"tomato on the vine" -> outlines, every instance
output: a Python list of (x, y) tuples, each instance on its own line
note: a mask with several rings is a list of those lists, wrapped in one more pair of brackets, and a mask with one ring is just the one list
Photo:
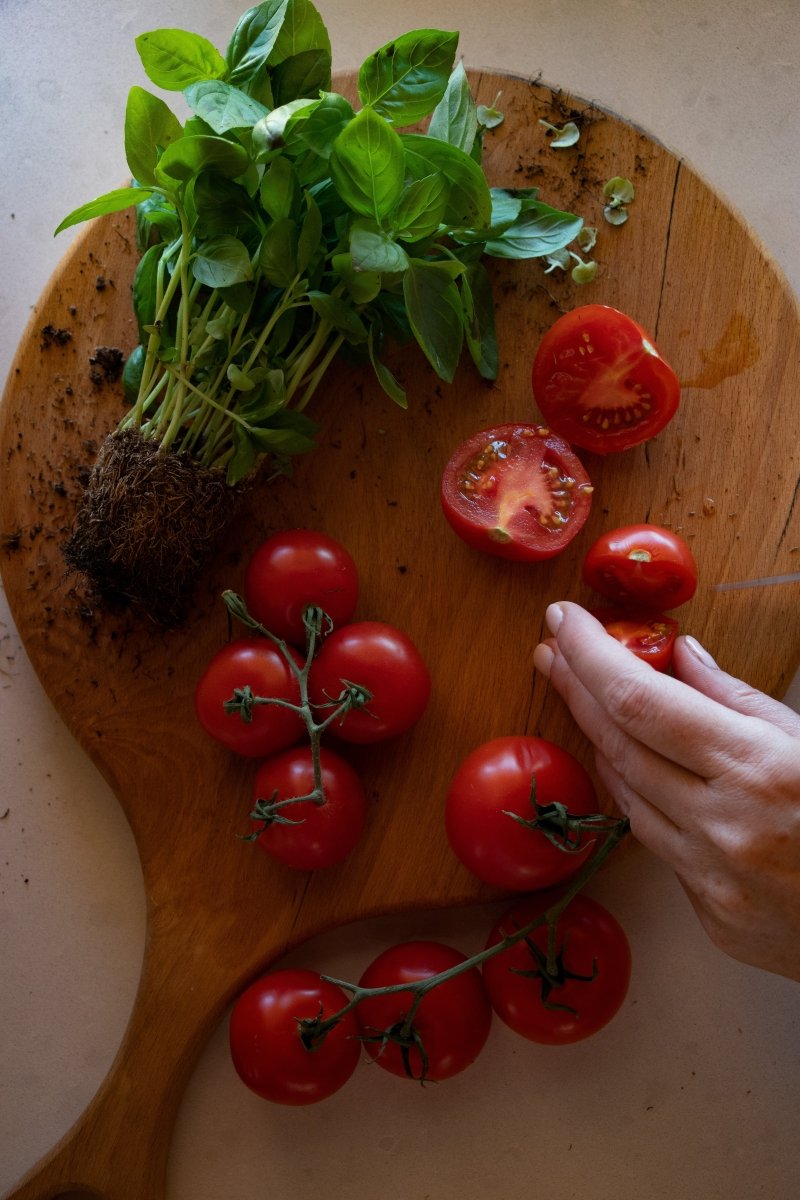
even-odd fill
[[(534, 1042), (554, 1045), (579, 1041), (596, 1033), (617, 1014), (627, 994), (631, 972), (631, 953), (627, 937), (617, 920), (601, 905), (580, 893), (569, 903), (557, 921), (555, 962), (552, 975), (547, 968), (548, 932), (546, 924), (539, 925), (529, 935), (483, 963), (483, 976), (496, 1016), (517, 1033)], [(487, 941), (487, 947), (496, 945), (545, 912), (557, 898), (556, 894), (541, 893), (519, 901), (499, 918)]]
[(230, 1052), (235, 1070), (246, 1085), (262, 1098), (286, 1105), (308, 1105), (324, 1099), (340, 1089), (353, 1074), (360, 1058), (357, 1023), (351, 1010), (337, 1023), (318, 1045), (310, 1046), (304, 1041), (301, 1020), (332, 1016), (346, 1006), (348, 998), (338, 986), (305, 969), (287, 968), (268, 973), (251, 984), (236, 1000), (231, 1013), (229, 1031)]
[[(224, 704), (234, 698), (234, 693), (249, 688), (254, 696), (279, 699), (297, 705), (300, 701), (299, 681), (282, 653), (267, 639), (259, 637), (243, 637), (229, 642), (214, 654), (197, 684), (194, 697), (196, 714), (205, 731), (213, 738), (238, 754), (254, 757), (263, 757), (289, 747), (299, 741), (306, 727), (297, 713), (277, 705), (254, 705), (242, 715), (239, 711), (226, 712)], [(297, 653), (291, 652), (299, 668), (303, 662)]]
[(582, 528), (590, 512), (592, 488), (588, 474), (567, 443), (540, 425), (518, 424), (493, 427), (474, 434), (455, 451), (443, 471), (440, 496), (443, 511), (452, 528), (470, 547), (514, 561), (530, 562), (547, 559), (560, 553)]
[(582, 571), (584, 582), (596, 592), (615, 603), (625, 605), (636, 604), (660, 611), (678, 607), (692, 598), (697, 588), (697, 567), (690, 547), (677, 533), (653, 524), (637, 524), (614, 529), (601, 535), (589, 549), (585, 557)]
[[(435, 986), (423, 997), (407, 1028), (406, 1023), (413, 997), (409, 990), (362, 999), (357, 1006), (357, 1017), (366, 1050), (378, 1065), (395, 1075), (433, 1081), (444, 1080), (462, 1071), (474, 1061), (486, 1043), (491, 1025), (491, 1008), (480, 973), (474, 966)], [(465, 962), (465, 956), (453, 948), (431, 941), (416, 940), (395, 945), (380, 954), (365, 970), (360, 981), (362, 988), (385, 987), (428, 979)]]
[(371, 693), (372, 698), (365, 707), (352, 709), (331, 725), (331, 732), (344, 741), (365, 744), (381, 741), (408, 731), (421, 717), (427, 705), (431, 688), (430, 675), (423, 659), (415, 645), (405, 633), (383, 622), (363, 621), (336, 628), (324, 641), (309, 673), (309, 696), (312, 704), (318, 707), (318, 720), (349, 684), (355, 684)]
[[(343, 860), (357, 844), (364, 829), (366, 814), (366, 796), (359, 777), (350, 764), (325, 746), (319, 749), (323, 801), (301, 800), (277, 809), (280, 820), (273, 820), (257, 835), (257, 845), (269, 856), (295, 869), (310, 870), (333, 865)], [(253, 801), (276, 802), (311, 794), (315, 787), (313, 758), (311, 746), (298, 746), (266, 760), (258, 769), (253, 783)], [(256, 820), (256, 827), (264, 823)]]
[(600, 607), (589, 611), (600, 622), (608, 633), (639, 658), (648, 663), (657, 671), (667, 671), (672, 663), (675, 642), (679, 631), (679, 624), (674, 618), (662, 613), (655, 613), (647, 609)]
[(349, 552), (335, 540), (322, 533), (301, 529), (291, 529), (273, 534), (256, 549), (247, 566), (244, 583), (244, 596), (249, 613), (277, 637), (302, 647), (306, 640), (303, 612), (307, 606), (314, 605), (325, 611), (335, 627), (348, 622), (356, 609), (359, 587), (357, 568)]
[(582, 849), (564, 850), (553, 844), (542, 830), (523, 827), (515, 816), (528, 821), (536, 818), (531, 792), (535, 785), (535, 802), (542, 806), (560, 803), (577, 816), (597, 812), (597, 801), (593, 783), (583, 766), (566, 750), (542, 738), (522, 735), (495, 738), (472, 751), (457, 769), (447, 793), (445, 815), (447, 837), (456, 856), (475, 875), (487, 884), (509, 891), (529, 891), (548, 887), (572, 876), (591, 853), (591, 837)]
[(544, 418), (554, 431), (571, 443), (600, 454), (624, 450), (651, 438), (663, 429), (676, 412), (680, 397), (680, 384), (671, 366), (663, 359), (648, 333), (634, 319), (609, 306), (592, 304), (575, 308), (558, 319), (544, 336), (535, 355), (532, 371), (533, 395)]

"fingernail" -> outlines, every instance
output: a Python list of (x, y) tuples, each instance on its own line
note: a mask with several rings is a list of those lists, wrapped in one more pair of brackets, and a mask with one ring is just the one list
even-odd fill
[(710, 669), (719, 669), (718, 664), (703, 646), (694, 638), (690, 635), (685, 636), (685, 643), (687, 647), (701, 664)]
[(553, 635), (556, 634), (563, 620), (563, 610), (559, 604), (554, 603), (549, 605), (546, 611), (545, 617), (548, 628)]
[(554, 658), (554, 653), (551, 647), (545, 643), (539, 643), (534, 650), (533, 660), (535, 669), (546, 678), (549, 678), (552, 665)]

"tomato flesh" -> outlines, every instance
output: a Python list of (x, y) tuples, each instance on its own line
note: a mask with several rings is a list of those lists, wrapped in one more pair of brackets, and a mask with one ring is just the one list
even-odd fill
[[(535, 946), (543, 957), (547, 954), (547, 926), (543, 923), (508, 949), (483, 962), (483, 974), (494, 1012), (512, 1030), (531, 1041), (549, 1045), (573, 1043), (595, 1034), (617, 1014), (627, 995), (631, 971), (631, 954), (627, 937), (616, 919), (601, 905), (582, 894), (571, 900), (558, 920), (556, 936), (558, 967), (554, 986), (548, 988), (543, 979), (539, 960), (530, 946)], [(558, 896), (543, 893), (521, 900), (501, 916), (489, 935), (487, 947), (496, 945), (546, 911)]]
[(533, 395), (543, 417), (553, 430), (572, 444), (600, 454), (624, 450), (648, 440), (660, 432), (674, 416), (680, 400), (680, 383), (670, 365), (662, 358), (649, 334), (634, 319), (609, 306), (595, 304), (578, 307), (558, 319), (543, 337), (533, 361), (532, 376)]
[(677, 533), (655, 525), (641, 524), (617, 528), (602, 534), (590, 548), (585, 557), (582, 571), (584, 582), (599, 594), (618, 604), (635, 604), (658, 610), (675, 608), (691, 599), (697, 589), (697, 568), (691, 549)]
[(640, 659), (648, 663), (657, 671), (668, 671), (672, 663), (675, 641), (679, 631), (679, 623), (668, 615), (643, 609), (604, 607), (590, 610), (592, 615), (601, 623), (607, 632)]
[(487, 553), (516, 561), (539, 561), (560, 553), (582, 528), (590, 512), (592, 488), (588, 474), (569, 446), (543, 426), (520, 424), (499, 426), (477, 432), (457, 449), (444, 469), (440, 494), (443, 511), (452, 528), (468, 545)]

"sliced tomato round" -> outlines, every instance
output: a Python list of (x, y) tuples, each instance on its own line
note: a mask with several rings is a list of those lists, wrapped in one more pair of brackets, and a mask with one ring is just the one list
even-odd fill
[(592, 485), (586, 470), (567, 443), (541, 425), (509, 424), (478, 431), (463, 443), (451, 457), (444, 470), (441, 485), (441, 501), (444, 513), (455, 532), (469, 545), (484, 552), (515, 561), (529, 562), (551, 558), (561, 552), (584, 526), (591, 507)]
[(533, 396), (545, 421), (558, 434), (576, 446), (601, 454), (625, 450), (652, 438), (664, 428), (677, 411), (681, 387), (673, 369), (660, 354), (648, 332), (632, 318), (609, 306), (595, 304), (578, 307), (558, 319), (543, 337), (534, 359), (532, 373)]
[(646, 609), (603, 607), (590, 610), (593, 616), (600, 621), (608, 633), (638, 657), (659, 671), (667, 671), (672, 663), (675, 641), (679, 631), (679, 624), (674, 618), (662, 613), (655, 613)]

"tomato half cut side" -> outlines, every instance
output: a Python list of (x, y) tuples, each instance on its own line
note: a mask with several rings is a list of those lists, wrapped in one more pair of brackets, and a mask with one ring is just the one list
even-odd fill
[(567, 443), (543, 426), (513, 423), (478, 431), (463, 443), (450, 458), (443, 472), (440, 497), (444, 514), (455, 532), (469, 545), (487, 553), (515, 561), (530, 562), (551, 558), (561, 552), (584, 526), (591, 507), (592, 485), (586, 470)]
[(617, 528), (601, 535), (590, 548), (585, 557), (582, 571), (584, 582), (601, 595), (617, 604), (635, 604), (658, 610), (675, 608), (691, 599), (697, 589), (697, 567), (690, 547), (677, 533), (656, 525), (640, 524)]
[(662, 613), (657, 613), (644, 609), (603, 607), (590, 610), (592, 615), (601, 623), (607, 632), (639, 658), (659, 671), (667, 671), (672, 663), (675, 641), (679, 631), (679, 624), (674, 618)]
[(542, 339), (534, 359), (532, 371), (533, 396), (544, 419), (557, 434), (576, 446), (601, 454), (625, 450), (656, 436), (674, 416), (680, 400), (680, 384), (674, 371), (659, 352), (647, 331), (629, 316), (609, 306), (595, 304), (578, 307), (557, 320)]

